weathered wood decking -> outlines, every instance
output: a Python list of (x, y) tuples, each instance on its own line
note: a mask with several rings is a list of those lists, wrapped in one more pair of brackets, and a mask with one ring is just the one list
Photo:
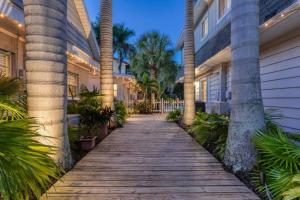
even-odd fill
[(75, 166), (75, 168), (63, 177), (63, 182), (59, 182), (55, 184), (55, 188), (51, 188), (48, 193), (48, 199), (68, 199), (107, 200), (113, 199), (118, 200), (153, 200), (205, 200), (227, 200), (260, 199), (233, 175), (224, 171), (220, 163), (204, 149), (196, 143), (193, 139), (174, 123), (165, 122), (163, 115), (140, 115), (130, 118), (124, 128), (116, 130)]

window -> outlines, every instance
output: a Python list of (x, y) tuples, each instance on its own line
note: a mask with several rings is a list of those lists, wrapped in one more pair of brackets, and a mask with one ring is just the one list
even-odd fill
[(205, 38), (207, 36), (208, 32), (208, 17), (205, 17), (202, 22), (202, 38)]
[(198, 81), (196, 82), (195, 83), (195, 100), (198, 101), (200, 100), (200, 82)]
[(207, 80), (202, 80), (201, 83), (201, 101), (206, 102), (207, 100)]
[(10, 72), (11, 68), (10, 64), (11, 54), (7, 52), (3, 51), (0, 50), (0, 73), (5, 75), (6, 76), (10, 76), (11, 74)]
[(77, 97), (78, 95), (78, 89), (79, 81), (78, 74), (72, 73), (73, 72), (68, 72), (68, 97)]
[(231, 5), (231, 0), (219, 0), (219, 19), (223, 17), (230, 9)]
[(114, 84), (114, 97), (116, 98), (118, 95), (118, 85), (116, 84)]

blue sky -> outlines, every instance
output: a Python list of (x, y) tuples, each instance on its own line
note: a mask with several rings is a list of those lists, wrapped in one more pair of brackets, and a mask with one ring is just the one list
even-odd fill
[[(136, 32), (136, 36), (132, 40), (132, 42), (136, 41), (137, 37), (146, 31), (157, 30), (170, 36), (174, 46), (183, 28), (184, 18), (184, 0), (113, 0), (113, 23), (125, 23), (126, 26), (132, 29)], [(91, 20), (94, 21), (99, 12), (100, 6), (100, 0), (85, 0), (90, 17)], [(176, 58), (176, 60), (180, 60), (179, 55)]]

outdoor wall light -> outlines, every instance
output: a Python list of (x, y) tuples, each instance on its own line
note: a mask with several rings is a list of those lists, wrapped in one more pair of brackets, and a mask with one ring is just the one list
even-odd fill
[(2, 13), (0, 13), (0, 18), (4, 18), (6, 16)]

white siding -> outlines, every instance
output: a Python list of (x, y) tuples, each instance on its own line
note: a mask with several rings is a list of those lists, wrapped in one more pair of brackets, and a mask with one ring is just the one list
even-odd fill
[[(220, 30), (230, 22), (231, 17), (231, 13), (229, 12), (226, 14), (220, 19), (219, 20), (218, 13), (218, 0), (214, 0), (209, 6), (207, 11), (204, 13), (202, 15), (201, 19), (200, 19), (198, 24), (195, 28), (194, 32), (195, 36), (195, 48), (196, 52), (211, 38)], [(202, 39), (201, 37), (202, 23), (201, 25), (202, 20), (206, 17), (208, 18), (208, 34), (206, 37)]]
[(220, 91), (220, 83), (221, 85), (220, 78), (220, 73), (218, 72), (216, 72), (208, 76), (208, 101), (210, 102), (214, 102), (219, 101)]
[(231, 66), (228, 66), (227, 68), (227, 72), (226, 87), (226, 92), (231, 92)]
[(300, 36), (299, 36), (282, 43), (281, 43), (266, 50), (261, 53), (260, 63), (261, 67), (262, 92), (264, 104), (265, 108), (274, 108), (279, 110), (284, 117), (278, 121), (281, 125), (289, 131), (300, 132)]

